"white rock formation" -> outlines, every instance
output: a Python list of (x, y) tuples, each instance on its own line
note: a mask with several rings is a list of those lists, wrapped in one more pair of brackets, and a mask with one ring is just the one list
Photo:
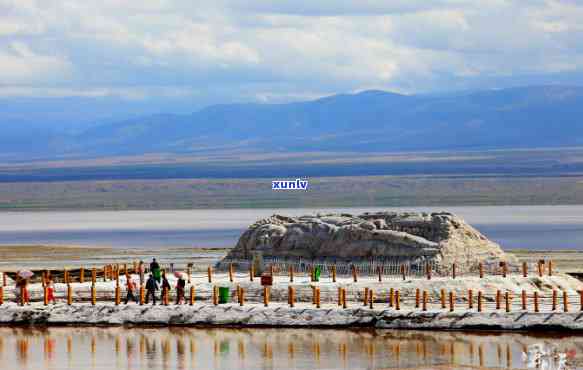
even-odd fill
[(415, 261), (431, 259), (447, 264), (454, 262), (465, 263), (472, 263), (480, 261), (497, 261), (501, 260), (514, 261), (514, 257), (506, 255), (498, 244), (491, 241), (460, 218), (450, 213), (443, 212), (437, 213), (379, 212), (381, 213), (366, 213), (356, 216), (348, 214), (323, 214), (294, 218), (278, 215), (257, 221), (246, 230), (240, 238), (236, 246), (228, 255), (226, 259), (248, 259), (258, 252), (265, 256), (289, 257), (353, 259), (358, 258), (389, 258), (406, 261)]

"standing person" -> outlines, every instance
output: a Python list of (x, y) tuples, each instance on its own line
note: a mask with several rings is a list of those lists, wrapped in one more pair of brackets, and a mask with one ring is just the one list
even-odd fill
[(159, 282), (160, 284), (160, 278), (161, 274), (160, 271), (160, 267), (158, 263), (154, 257), (153, 260), (150, 265), (150, 271), (153, 275), (158, 284)]
[(127, 283), (127, 293), (126, 297), (125, 304), (129, 304), (128, 303), (130, 299), (135, 302), (138, 303), (138, 302), (135, 295), (134, 294), (135, 289), (135, 285), (131, 278), (130, 279), (128, 274)]
[(185, 303), (185, 287), (186, 283), (182, 275), (178, 278), (176, 286), (177, 293), (176, 296), (176, 304)]
[(164, 292), (166, 288), (166, 292), (170, 293), (171, 288), (169, 283), (167, 279), (165, 274), (163, 275), (162, 275), (161, 294), (161, 301), (165, 300), (164, 299)]
[(28, 282), (26, 278), (21, 278), (17, 284), (20, 289), (20, 292), (21, 302), (23, 305), (26, 304), (30, 305), (30, 301), (28, 290), (27, 288)]
[(151, 296), (153, 301), (153, 305), (155, 305), (156, 301), (156, 297), (155, 293), (158, 289), (158, 285), (152, 274), (150, 274), (148, 279), (146, 283), (146, 291), (147, 291), (145, 303), (147, 304), (149, 301), (149, 297)]

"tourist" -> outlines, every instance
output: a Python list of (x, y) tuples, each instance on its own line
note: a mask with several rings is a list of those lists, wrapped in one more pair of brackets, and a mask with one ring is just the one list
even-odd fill
[(167, 279), (165, 274), (162, 275), (161, 295), (161, 300), (164, 304), (164, 296), (165, 290), (169, 295), (169, 293), (171, 289), (170, 285)]
[(176, 304), (186, 303), (185, 302), (185, 288), (186, 282), (182, 276), (180, 276), (177, 281), (176, 288), (177, 293), (176, 294)]
[(30, 305), (30, 299), (27, 287), (28, 283), (27, 279), (25, 278), (18, 277), (18, 279), (16, 283), (17, 292), (18, 292), (17, 298), (19, 299), (19, 303), (24, 304), (22, 305), (26, 304)]
[(147, 291), (145, 303), (147, 304), (149, 302), (149, 298), (151, 295), (153, 302), (154, 306), (156, 302), (156, 298), (155, 291), (159, 289), (157, 283), (152, 274), (150, 274), (148, 279), (146, 283), (146, 291)]
[(161, 273), (160, 271), (160, 267), (158, 263), (154, 257), (153, 260), (150, 265), (150, 271), (153, 275), (157, 283), (160, 283), (160, 277)]
[(130, 299), (136, 302), (137, 304), (138, 300), (136, 298), (135, 294), (134, 296), (135, 286), (135, 285), (131, 278), (130, 279), (128, 274), (127, 279), (127, 293), (126, 297), (125, 304), (129, 304), (128, 303)]

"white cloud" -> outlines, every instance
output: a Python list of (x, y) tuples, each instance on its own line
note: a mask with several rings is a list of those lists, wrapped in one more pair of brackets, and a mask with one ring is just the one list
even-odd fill
[(583, 7), (580, 1), (556, 0), (515, 1), (509, 0), (472, 1), (468, 0), (322, 0), (318, 1), (222, 0), (192, 3), (175, 0), (106, 0), (98, 2), (72, 2), (61, 0), (0, 0), (0, 80), (12, 86), (23, 85), (23, 91), (59, 91), (63, 93), (80, 94), (84, 91), (126, 92), (125, 97), (148, 95), (165, 88), (192, 91), (237, 91), (240, 100), (279, 100), (301, 96), (317, 96), (333, 92), (352, 91), (371, 87), (413, 92), (464, 88), (470, 80), (490, 88), (503, 75), (511, 85), (513, 76), (536, 74), (542, 76), (568, 71), (583, 74)]

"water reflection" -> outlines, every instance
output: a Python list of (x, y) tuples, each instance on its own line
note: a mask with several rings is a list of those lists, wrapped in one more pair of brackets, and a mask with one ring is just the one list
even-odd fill
[(569, 369), (583, 367), (583, 337), (573, 336), (560, 337), (516, 334), (473, 334), (453, 332), (312, 330), (306, 329), (255, 329), (131, 328), (52, 328), (48, 329), (0, 328), (0, 368), (21, 369), (87, 369), (110, 368), (145, 369), (312, 369), (329, 368), (352, 369), (387, 368), (514, 368)]

